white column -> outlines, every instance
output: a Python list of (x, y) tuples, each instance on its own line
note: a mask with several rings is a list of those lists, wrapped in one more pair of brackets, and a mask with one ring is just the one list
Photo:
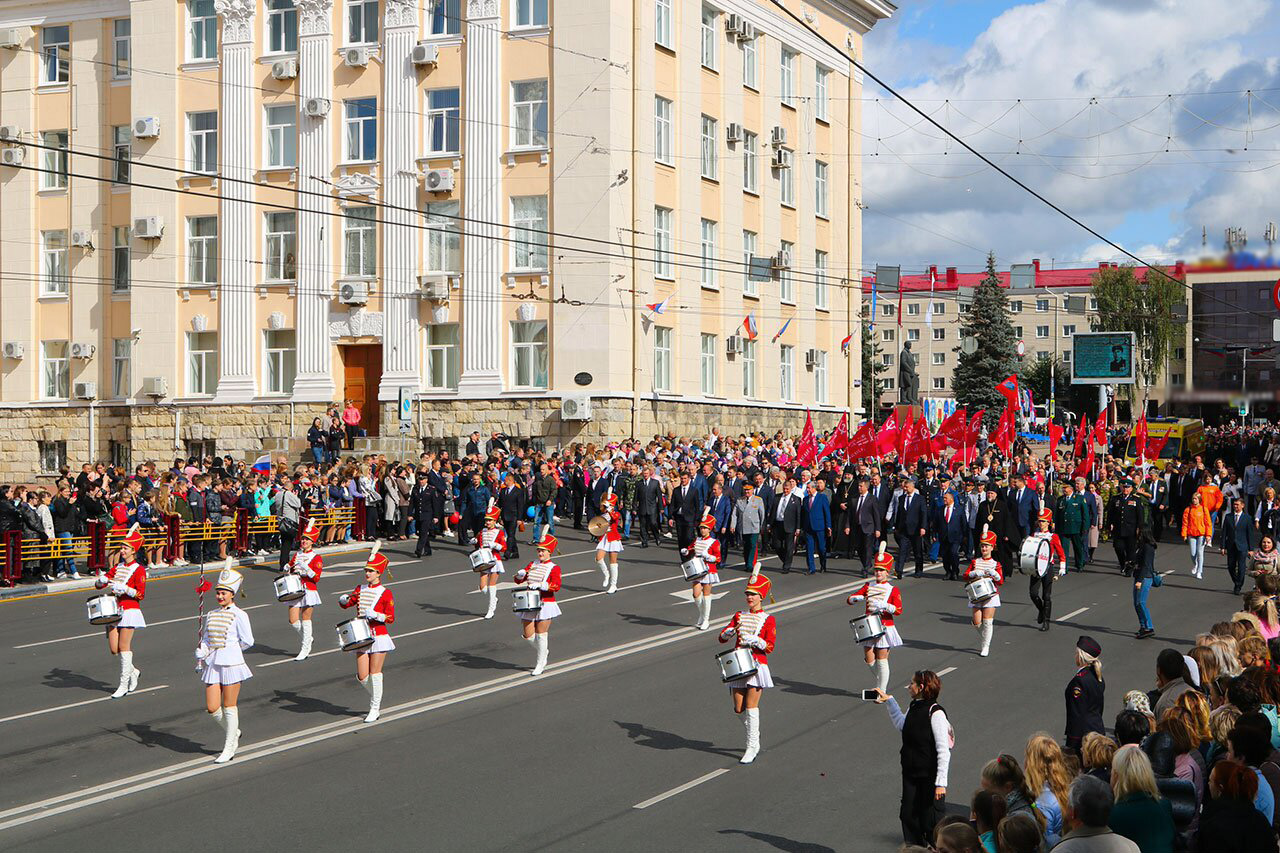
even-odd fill
[(219, 184), (224, 199), (221, 205), (219, 247), (222, 258), (219, 294), (219, 378), (215, 398), (220, 402), (245, 402), (255, 396), (254, 359), (254, 279), (251, 259), (254, 244), (251, 172), (251, 144), (253, 137), (252, 107), (254, 94), (252, 75), (253, 23), (256, 4), (247, 0), (215, 0), (215, 8), (222, 19), (222, 71), (220, 127), (220, 172), (226, 179)]
[[(298, 112), (298, 186), (305, 192), (299, 196), (298, 229), (298, 293), (296, 300), (297, 373), (293, 389), (294, 399), (302, 401), (323, 402), (335, 398), (328, 321), (333, 285), (330, 273), (331, 249), (330, 234), (340, 227), (338, 220), (327, 215), (333, 205), (323, 193), (332, 172), (331, 134), (328, 116), (311, 117)], [(294, 0), (299, 12), (299, 105), (311, 98), (332, 99), (331, 0)]]
[(415, 158), (419, 109), (415, 103), (416, 73), (410, 57), (418, 31), (418, 4), (409, 0), (387, 0), (384, 24), (383, 52), (384, 82), (383, 127), (384, 198), (382, 241), (382, 297), (384, 316), (383, 349), (383, 374), (379, 390), (380, 401), (396, 400), (401, 386), (410, 386), (416, 391), (420, 386), (418, 348), (420, 328), (416, 278), (418, 236), (413, 227), (417, 183)]
[[(502, 261), (507, 244), (499, 241), (501, 227), (493, 223), (503, 222), (500, 164), (503, 128), (496, 122), (478, 121), (465, 123), (463, 212), (464, 216), (462, 303), (462, 370), (458, 390), (465, 396), (485, 396), (502, 391), (501, 357), (503, 336), (500, 323), (502, 300)], [(466, 84), (465, 107), (468, 117), (502, 116), (499, 4), (494, 0), (468, 0), (467, 23), (465, 47)]]

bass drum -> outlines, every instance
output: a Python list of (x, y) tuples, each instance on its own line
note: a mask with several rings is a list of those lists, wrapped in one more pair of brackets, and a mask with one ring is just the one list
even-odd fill
[(1031, 535), (1022, 544), (1019, 557), (1019, 563), (1023, 572), (1035, 576), (1043, 576), (1048, 568), (1050, 560), (1050, 545), (1048, 541)]

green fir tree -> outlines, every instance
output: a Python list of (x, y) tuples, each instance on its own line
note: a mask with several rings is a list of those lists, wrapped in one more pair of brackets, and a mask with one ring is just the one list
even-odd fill
[(872, 331), (868, 311), (864, 309), (861, 321), (861, 344), (862, 376), (861, 401), (867, 418), (874, 419), (880, 408), (880, 397), (884, 390), (884, 382), (881, 376), (887, 369), (884, 364), (882, 350)]
[(1005, 288), (1001, 287), (995, 265), (995, 255), (990, 253), (987, 262), (987, 274), (974, 290), (973, 300), (962, 324), (961, 338), (973, 337), (977, 343), (976, 351), (968, 354), (959, 349), (958, 363), (953, 376), (953, 389), (958, 403), (967, 407), (970, 413), (986, 408), (984, 423), (993, 428), (1004, 408), (1005, 398), (995, 389), (998, 384), (1016, 371), (1018, 364), (1015, 333), (1010, 320), (1010, 312)]

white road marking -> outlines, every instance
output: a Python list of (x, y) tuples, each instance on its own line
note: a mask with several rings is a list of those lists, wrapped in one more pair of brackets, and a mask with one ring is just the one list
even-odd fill
[(1059, 618), (1055, 621), (1063, 622), (1081, 614), (1090, 609), (1087, 605), (1078, 609)]
[(956, 671), (957, 667), (953, 666), (942, 669), (935, 674), (941, 677)]
[[(692, 588), (688, 588), (680, 590), (668, 594), (681, 600), (673, 606), (680, 606), (690, 604), (693, 602)], [(746, 576), (719, 581), (714, 587), (722, 586), (731, 583), (747, 580)], [(728, 595), (728, 591), (710, 594), (713, 601)]]
[[(337, 721), (241, 747), (233, 764), (216, 765), (206, 756), (114, 781), (67, 793), (0, 812), (0, 831), (91, 806), (272, 755), (347, 735), (368, 728), (362, 720), (351, 719)], [(686, 639), (706, 636), (690, 626), (671, 630), (653, 637), (587, 653), (550, 666), (540, 677), (532, 678), (525, 673), (506, 675), (478, 684), (415, 700), (383, 710), (381, 724), (415, 716), (516, 687), (536, 685), (552, 677), (658, 648)], [(770, 612), (777, 613), (825, 600), (838, 593), (847, 594), (861, 584), (850, 584), (843, 587), (820, 590), (771, 606)]]
[[(83, 706), (113, 699), (109, 694), (98, 698), (86, 700), (57, 707), (23, 713), (3, 718), (0, 718), (0, 723), (8, 722)], [(166, 688), (170, 685), (158, 685), (135, 690), (129, 695), (136, 695)]]
[[(497, 584), (498, 591), (503, 591), (512, 589), (523, 585), (507, 581), (502, 581)], [(562, 573), (561, 578), (571, 577), (584, 574), (598, 572), (598, 569), (593, 568), (570, 573)], [(482, 590), (478, 589), (472, 589), (465, 594), (472, 595), (480, 594)], [(482, 591), (487, 593), (487, 590)]]
[(706, 774), (702, 776), (633, 806), (634, 809), (645, 809), (664, 800), (681, 793), (726, 773), (730, 772), (730, 768), (722, 768)]

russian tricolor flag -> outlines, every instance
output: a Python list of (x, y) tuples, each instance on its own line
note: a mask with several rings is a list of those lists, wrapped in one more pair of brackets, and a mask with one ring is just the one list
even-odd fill
[(663, 314), (670, 299), (668, 296), (667, 298), (659, 302), (645, 305), (646, 309), (657, 315)]
[(251, 467), (252, 470), (261, 473), (270, 473), (272, 467), (269, 454), (263, 454), (255, 461)]
[(853, 334), (852, 332), (840, 341), (840, 347), (843, 354), (848, 355)]
[(742, 324), (746, 332), (746, 335), (749, 340), (755, 340), (758, 334), (758, 328), (753, 313), (746, 315)]

